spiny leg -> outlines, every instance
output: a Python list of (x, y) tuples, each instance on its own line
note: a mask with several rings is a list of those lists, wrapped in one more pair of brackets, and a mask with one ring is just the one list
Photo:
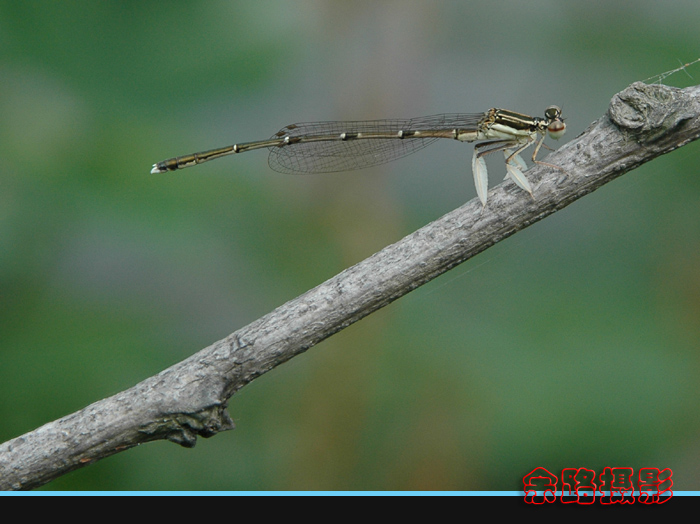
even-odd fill
[(488, 187), (488, 175), (485, 161), (482, 156), (478, 154), (478, 147), (475, 145), (472, 161), (472, 169), (476, 191), (479, 198), (482, 204), (482, 208), (486, 206)]
[[(527, 191), (532, 195), (532, 191), (527, 180), (523, 174), (521, 167), (525, 162), (518, 155), (533, 142), (529, 140), (524, 145), (521, 141), (505, 140), (503, 141), (493, 141), (481, 144), (475, 146), (472, 161), (472, 168), (477, 194), (482, 203), (482, 207), (486, 205), (488, 188), (488, 174), (484, 156), (493, 152), (502, 151), (506, 154), (506, 165), (508, 176), (510, 176), (518, 186)], [(511, 163), (512, 161), (516, 162), (518, 166)]]
[(537, 164), (543, 165), (557, 169), (561, 170), (562, 172), (567, 173), (562, 167), (552, 164), (536, 160), (536, 157), (538, 153), (541, 146), (543, 146), (548, 149), (553, 150), (547, 146), (544, 142), (544, 134), (539, 140), (533, 152), (532, 161)]
[[(527, 170), (527, 167), (519, 154), (537, 140), (531, 136), (528, 141), (521, 147), (515, 150), (508, 150), (504, 151), (506, 158), (506, 166), (508, 174), (517, 185), (529, 192), (534, 199), (534, 196), (531, 187), (523, 172)], [(533, 164), (534, 163), (558, 169), (565, 173), (567, 172), (559, 166), (537, 160), (537, 155), (541, 146), (551, 150), (544, 142), (545, 135), (542, 135), (537, 142), (534, 149), (532, 157)], [(511, 164), (512, 161), (516, 164)]]
[[(526, 171), (528, 168), (528, 166), (520, 155), (521, 154), (514, 154), (514, 150), (510, 149), (507, 149), (503, 151), (504, 153), (504, 157), (506, 161), (511, 161), (522, 171)], [(507, 172), (505, 179), (509, 179), (509, 175)]]
[(522, 189), (526, 191), (534, 198), (533, 192), (529, 182), (523, 172), (527, 169), (527, 166), (522, 158), (520, 154), (533, 143), (534, 139), (535, 138), (529, 137), (527, 141), (519, 147), (515, 149), (508, 149), (504, 150), (506, 168), (508, 176)]

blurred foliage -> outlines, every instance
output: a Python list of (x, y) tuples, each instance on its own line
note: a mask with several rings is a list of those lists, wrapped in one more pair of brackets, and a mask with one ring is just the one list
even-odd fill
[[(150, 164), (172, 156), (267, 136), (294, 121), (405, 117), (444, 112), (477, 112), (496, 106), (537, 114), (554, 102), (565, 109), (570, 139), (605, 112), (610, 97), (627, 85), (699, 58), (697, 2), (617, 2), (297, 1), (264, 0), (256, 2), (0, 2), (0, 395), (3, 442), (128, 387), (195, 352), (475, 196), (469, 170), (470, 146), (445, 143), (380, 169), (326, 176), (292, 177), (270, 172), (260, 151), (172, 174), (149, 176)], [(521, 490), (523, 476), (539, 465), (555, 472), (567, 467), (671, 467), (677, 490), (700, 490), (697, 405), (700, 338), (700, 185), (697, 144), (692, 144), (635, 171), (492, 249), (255, 381), (232, 399), (230, 409), (238, 428), (185, 450), (164, 441), (142, 446), (70, 474), (43, 488), (53, 490)], [(681, 88), (698, 82), (700, 65), (665, 80)], [(495, 162), (491, 168), (494, 186), (504, 168)]]

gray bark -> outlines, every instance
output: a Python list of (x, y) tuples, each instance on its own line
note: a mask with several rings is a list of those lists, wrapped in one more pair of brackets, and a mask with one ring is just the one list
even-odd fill
[(33, 489), (73, 470), (145, 442), (163, 438), (187, 447), (194, 447), (197, 436), (209, 437), (235, 427), (227, 411), (228, 401), (235, 392), (259, 376), (504, 239), (640, 165), (697, 139), (700, 135), (700, 86), (683, 89), (637, 82), (613, 97), (607, 113), (589, 126), (587, 130), (544, 160), (562, 169), (538, 165), (526, 172), (534, 193), (534, 199), (509, 181), (491, 190), (485, 209), (476, 198), (451, 212), (203, 350), (131, 388), (0, 445), (0, 490)]

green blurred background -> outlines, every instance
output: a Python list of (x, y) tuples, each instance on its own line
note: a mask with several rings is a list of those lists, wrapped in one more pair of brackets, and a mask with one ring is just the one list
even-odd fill
[[(230, 2), (0, 2), (0, 441), (5, 441), (129, 387), (192, 354), (476, 196), (470, 172), (471, 146), (446, 141), (405, 159), (375, 169), (319, 176), (284, 176), (270, 170), (262, 150), (171, 174), (149, 175), (151, 164), (169, 157), (243, 141), (267, 138), (284, 125), (301, 121), (413, 117), (444, 112), (481, 112), (495, 105), (539, 116), (550, 103), (564, 107), (569, 141), (605, 112), (611, 96), (626, 86), (700, 57), (700, 2), (423, 1), (259, 1)], [(700, 145), (692, 144), (644, 166), (500, 244), (253, 382), (232, 398), (229, 408), (238, 428), (185, 449), (166, 442), (150, 443), (72, 473), (42, 488), (52, 490), (521, 490), (523, 476), (539, 465), (559, 474), (564, 467), (671, 467), (676, 490), (700, 490), (700, 378)], [(665, 81), (679, 87), (700, 83), (681, 71)], [(502, 162), (491, 163), (493, 186), (506, 174)], [(687, 71), (700, 80), (700, 63)]]

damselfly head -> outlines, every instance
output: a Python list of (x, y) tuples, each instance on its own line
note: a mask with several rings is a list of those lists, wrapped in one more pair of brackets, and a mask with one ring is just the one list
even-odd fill
[(549, 133), (550, 137), (556, 140), (560, 138), (565, 134), (566, 126), (561, 116), (562, 110), (557, 106), (550, 106), (545, 111), (545, 117), (548, 121), (547, 130)]

